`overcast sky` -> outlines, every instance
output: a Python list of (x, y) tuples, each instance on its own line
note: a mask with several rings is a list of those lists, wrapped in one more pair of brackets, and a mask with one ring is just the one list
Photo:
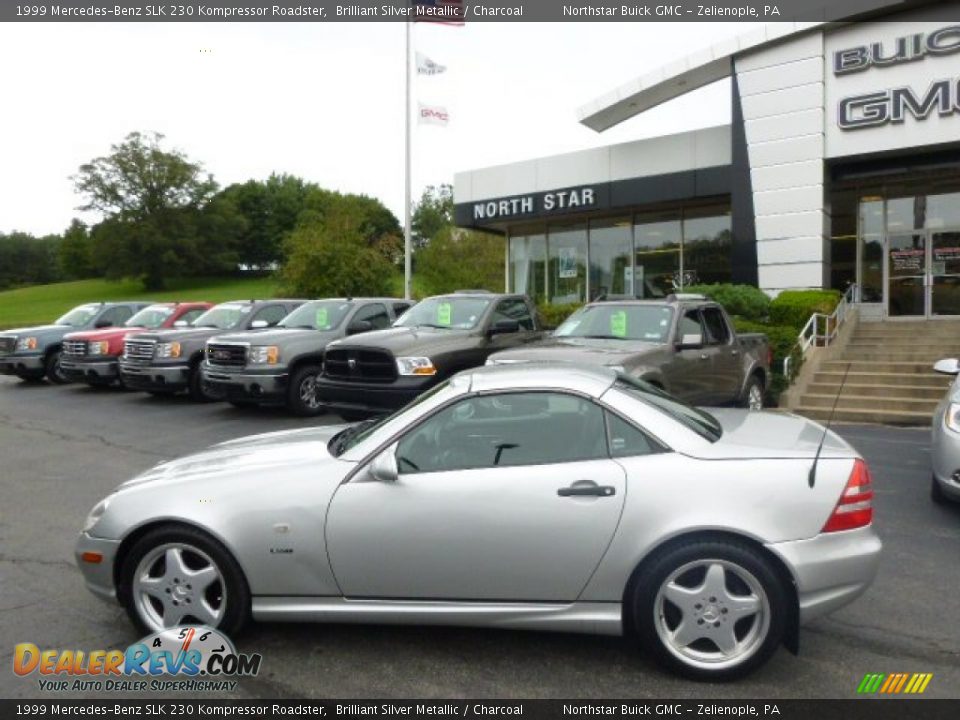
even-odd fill
[[(132, 130), (160, 131), (168, 142), (204, 164), (222, 186), (276, 172), (292, 173), (331, 189), (377, 196), (403, 221), (403, 74), (404, 28), (402, 23), (7, 24), (0, 24), (0, 210), (0, 231), (20, 230), (40, 234), (62, 231), (73, 217), (97, 220), (76, 210), (80, 202), (69, 179), (81, 163), (104, 154)], [(580, 125), (575, 118), (578, 106), (645, 72), (725, 38), (752, 29), (744, 23), (545, 23), (476, 23), (461, 27), (418, 24), (414, 31), (416, 49), (449, 69), (443, 76), (418, 78), (414, 93), (423, 103), (445, 105), (452, 118), (448, 128), (422, 126), (415, 131), (414, 198), (424, 185), (449, 182), (458, 171), (729, 122), (729, 84), (724, 80), (599, 134)]]

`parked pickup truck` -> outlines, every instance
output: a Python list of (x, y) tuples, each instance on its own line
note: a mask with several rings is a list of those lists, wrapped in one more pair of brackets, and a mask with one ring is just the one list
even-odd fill
[(124, 350), (126, 337), (146, 329), (172, 328), (178, 322), (188, 324), (212, 306), (208, 302), (192, 302), (176, 303), (154, 303), (146, 306), (119, 326), (71, 333), (64, 337), (61, 364), (62, 373), (68, 380), (98, 386), (106, 386), (118, 382), (123, 385), (119, 370), (119, 359)]
[(317, 394), (322, 405), (336, 411), (348, 421), (393, 411), (446, 378), (464, 369), (483, 365), (490, 354), (496, 351), (529, 343), (543, 337), (534, 307), (526, 296), (473, 291), (462, 292), (424, 299), (408, 311), (390, 328), (332, 342), (327, 346), (322, 373), (316, 382)]
[(121, 325), (135, 313), (150, 304), (145, 302), (95, 302), (77, 306), (49, 325), (14, 329), (0, 332), (0, 373), (17, 376), (26, 381), (41, 381), (44, 377), (56, 384), (69, 382), (61, 367), (63, 339), (67, 334), (81, 330), (105, 328)]
[(224, 302), (210, 309), (195, 319), (191, 326), (133, 334), (126, 340), (124, 354), (120, 361), (120, 372), (125, 386), (158, 395), (167, 395), (187, 391), (194, 400), (207, 400), (202, 388), (200, 368), (206, 343), (210, 338), (228, 331), (257, 330), (275, 326), (304, 300), (275, 299)]
[(765, 389), (769, 380), (771, 356), (767, 338), (761, 334), (737, 334), (724, 308), (701, 295), (675, 294), (661, 300), (614, 299), (590, 303), (574, 313), (547, 338), (539, 342), (491, 355), (488, 364), (546, 361), (564, 361), (617, 367), (630, 375), (644, 380), (692, 404), (713, 406), (734, 404), (753, 409), (762, 409)]
[(293, 413), (303, 416), (319, 415), (324, 411), (316, 392), (316, 379), (322, 368), (324, 353), (328, 343), (336, 339), (390, 326), (396, 318), (410, 307), (411, 302), (390, 298), (349, 298), (317, 300), (303, 304), (269, 331), (224, 334), (208, 341), (202, 371), (204, 387), (209, 396), (231, 400), (236, 404), (284, 404)]

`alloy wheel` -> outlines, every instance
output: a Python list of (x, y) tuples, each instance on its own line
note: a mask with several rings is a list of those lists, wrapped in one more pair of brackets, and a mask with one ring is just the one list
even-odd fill
[(316, 375), (310, 375), (305, 377), (300, 384), (299, 389), (299, 397), (304, 406), (310, 410), (316, 410), (322, 405), (317, 390)]
[(224, 617), (227, 602), (226, 585), (222, 572), (208, 554), (188, 543), (165, 543), (151, 550), (139, 562), (133, 576), (132, 589), (133, 599), (137, 613), (145, 625), (156, 631), (190, 622), (216, 627)]
[(763, 410), (763, 389), (756, 383), (752, 383), (748, 392), (748, 408), (752, 411)]

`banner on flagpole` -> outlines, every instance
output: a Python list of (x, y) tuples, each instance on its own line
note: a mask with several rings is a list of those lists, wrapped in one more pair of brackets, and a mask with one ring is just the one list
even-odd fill
[(428, 105), (418, 103), (418, 124), (436, 125), (446, 127), (449, 122), (449, 115), (445, 107)]
[(446, 71), (446, 66), (436, 63), (424, 54), (417, 52), (416, 55), (416, 61), (417, 73), (421, 75), (438, 75)]

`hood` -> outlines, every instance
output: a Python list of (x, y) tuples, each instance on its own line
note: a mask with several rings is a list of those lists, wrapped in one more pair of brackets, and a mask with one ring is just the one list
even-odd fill
[(516, 348), (499, 352), (491, 356), (491, 363), (556, 362), (564, 362), (606, 366), (621, 364), (628, 359), (632, 359), (661, 350), (665, 346), (641, 341), (591, 338), (552, 337)]
[(266, 482), (286, 469), (298, 466), (313, 465), (331, 457), (326, 446), (332, 437), (347, 426), (343, 424), (274, 432), (244, 437), (218, 444), (200, 452), (160, 464), (117, 487), (116, 493), (147, 487), (184, 482), (198, 483), (208, 479), (222, 480), (223, 476), (255, 476)]
[(218, 328), (198, 327), (192, 328), (181, 328), (159, 329), (147, 331), (137, 331), (137, 339), (152, 340), (164, 342), (191, 340), (203, 341), (210, 338), (228, 332)]
[(705, 408), (723, 427), (723, 436), (703, 452), (696, 455), (709, 459), (772, 458), (814, 458), (822, 438), (824, 440), (820, 458), (854, 458), (860, 456), (855, 449), (832, 431), (827, 431), (824, 439), (825, 427), (811, 420), (794, 414), (770, 411), (750, 411), (743, 409)]
[(102, 341), (109, 341), (119, 338), (123, 338), (130, 334), (139, 333), (145, 330), (143, 327), (133, 327), (120, 326), (94, 330), (76, 331), (70, 333), (68, 339), (73, 340)]
[(0, 334), (5, 335), (15, 335), (19, 337), (30, 336), (41, 336), (57, 334), (65, 334), (69, 332), (77, 332), (82, 330), (80, 328), (76, 328), (66, 325), (60, 325), (51, 324), (45, 325), (21, 328), (16, 328), (5, 330), (0, 330)]
[(315, 342), (319, 346), (323, 346), (339, 336), (336, 331), (321, 331), (303, 328), (283, 328), (276, 327), (219, 335), (217, 341), (241, 343), (247, 342), (258, 345), (275, 344), (281, 346), (288, 342), (307, 339)]
[(430, 356), (430, 354), (463, 347), (468, 338), (473, 337), (479, 341), (480, 337), (477, 330), (397, 327), (368, 332), (338, 341), (336, 347), (378, 348), (392, 352), (395, 356), (412, 355)]

